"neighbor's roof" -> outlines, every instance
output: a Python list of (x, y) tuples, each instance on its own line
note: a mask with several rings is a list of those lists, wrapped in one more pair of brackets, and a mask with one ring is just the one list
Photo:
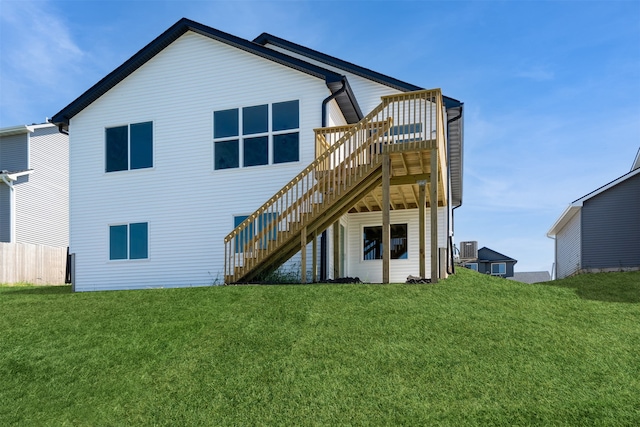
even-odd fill
[(342, 88), (344, 81), (347, 89), (337, 95), (336, 100), (348, 121), (354, 122), (363, 117), (355, 98), (344, 76), (338, 73), (267, 48), (261, 45), (215, 29), (185, 18), (183, 18), (143, 48), (117, 68), (52, 117), (51, 122), (63, 126), (68, 126), (70, 119), (103, 95), (188, 31), (194, 32), (299, 71), (324, 80), (330, 91), (335, 94)]
[(547, 233), (547, 236), (551, 237), (556, 235), (580, 210), (583, 206), (584, 202), (600, 194), (640, 173), (640, 168), (636, 168), (616, 179), (606, 184), (578, 199), (572, 202), (565, 210)]
[(51, 127), (55, 126), (50, 123), (39, 124), (35, 124), (29, 125), (22, 125), (0, 128), (0, 137), (15, 135), (33, 133), (37, 129)]
[(478, 262), (484, 262), (507, 261), (512, 261), (515, 263), (518, 261), (496, 251), (486, 247), (483, 247), (478, 250)]

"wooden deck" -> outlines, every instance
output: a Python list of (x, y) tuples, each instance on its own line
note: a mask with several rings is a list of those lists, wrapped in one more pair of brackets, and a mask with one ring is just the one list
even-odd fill
[[(316, 159), (225, 238), (225, 283), (233, 283), (253, 280), (275, 269), (348, 212), (382, 212), (383, 236), (383, 246), (388, 248), (389, 210), (419, 208), (421, 217), (421, 242), (424, 242), (424, 208), (432, 205), (447, 206), (447, 165), (441, 90), (436, 89), (383, 97), (381, 104), (356, 125), (316, 129)], [(431, 271), (437, 271), (437, 209), (431, 209)], [(383, 257), (383, 281), (388, 282), (389, 256), (387, 252)], [(302, 280), (306, 281), (306, 251), (302, 251)], [(425, 248), (421, 247), (420, 254), (426, 254)], [(425, 268), (421, 259), (421, 274)]]

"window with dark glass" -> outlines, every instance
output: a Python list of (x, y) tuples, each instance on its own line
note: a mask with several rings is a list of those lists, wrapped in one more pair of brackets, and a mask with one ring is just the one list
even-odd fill
[[(235, 253), (243, 253), (245, 250), (250, 251), (251, 243), (252, 239), (256, 236), (254, 229), (259, 234), (269, 225), (271, 221), (276, 219), (278, 215), (277, 213), (263, 213), (257, 220), (251, 223), (236, 236), (235, 241)], [(263, 249), (267, 248), (269, 239), (270, 241), (276, 240), (277, 236), (277, 227), (273, 227), (266, 235), (261, 238), (259, 247)], [(234, 227), (236, 227), (242, 223), (248, 216), (244, 215), (234, 216)]]
[(114, 225), (109, 227), (109, 260), (115, 260), (138, 259), (148, 259), (148, 223), (143, 223), (135, 223), (120, 225)]
[(223, 169), (264, 165), (299, 161), (299, 100), (270, 104), (265, 104), (234, 109), (214, 111), (214, 169), (218, 170)]
[(244, 159), (243, 164), (245, 167), (249, 166), (264, 165), (268, 164), (268, 136), (260, 136), (262, 137), (245, 138), (243, 142), (243, 147)]
[[(364, 227), (363, 234), (363, 260), (373, 260), (382, 259), (383, 248), (382, 237), (382, 226), (375, 226), (371, 227)], [(407, 229), (407, 224), (396, 224), (390, 226), (390, 259), (408, 259)]]
[(506, 275), (506, 263), (492, 263), (491, 266), (491, 274), (494, 275)]
[(106, 149), (106, 172), (110, 172), (136, 169), (149, 168), (153, 167), (153, 129), (152, 122), (139, 123), (109, 128), (105, 129)]

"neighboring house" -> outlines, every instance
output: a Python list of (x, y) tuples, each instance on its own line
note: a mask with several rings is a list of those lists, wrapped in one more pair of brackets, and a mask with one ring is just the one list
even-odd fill
[(75, 254), (74, 286), (77, 291), (190, 286), (256, 281), (279, 268), (299, 270), (301, 282), (351, 276), (370, 282), (404, 282), (409, 274), (436, 279), (446, 276), (452, 248), (452, 210), (462, 203), (463, 103), (442, 95), (439, 89), (427, 90), (264, 33), (251, 42), (186, 19), (182, 19), (54, 116), (51, 121), (70, 134), (70, 251)]
[(68, 246), (68, 136), (59, 132), (56, 126), (48, 123), (38, 125), (24, 125), (0, 129), (0, 242), (11, 243), (24, 243), (63, 247)]
[[(518, 261), (486, 247), (483, 248), (479, 249), (476, 254), (471, 253), (470, 256), (465, 256), (461, 258), (461, 264), (465, 267), (484, 274), (488, 274), (505, 278), (514, 276), (514, 266)], [(467, 243), (476, 243), (474, 242), (462, 242), (463, 245)]]
[(555, 254), (556, 278), (560, 279), (577, 273), (590, 272), (632, 270), (640, 269), (640, 152), (634, 161), (630, 172), (578, 199), (570, 204), (547, 233), (548, 237), (555, 239)]

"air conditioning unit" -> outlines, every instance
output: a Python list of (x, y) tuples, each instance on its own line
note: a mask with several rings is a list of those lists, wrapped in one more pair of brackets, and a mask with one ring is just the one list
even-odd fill
[(460, 242), (460, 259), (477, 259), (478, 255), (478, 250), (477, 241), (469, 241), (465, 242)]

